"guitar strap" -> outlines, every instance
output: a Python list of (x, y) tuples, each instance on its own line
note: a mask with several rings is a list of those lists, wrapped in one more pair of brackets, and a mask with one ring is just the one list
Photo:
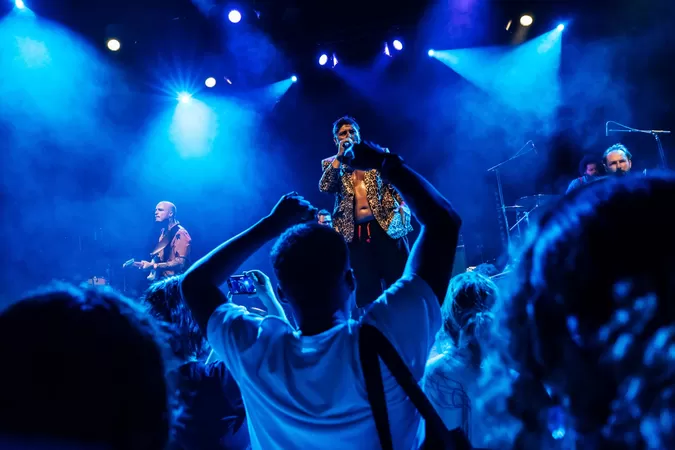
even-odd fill
[[(157, 244), (154, 249), (150, 254), (152, 258), (157, 257), (159, 260), (159, 253), (171, 244), (181, 225), (177, 224), (172, 228), (171, 228)], [(164, 258), (165, 260), (167, 256), (165, 252)]]

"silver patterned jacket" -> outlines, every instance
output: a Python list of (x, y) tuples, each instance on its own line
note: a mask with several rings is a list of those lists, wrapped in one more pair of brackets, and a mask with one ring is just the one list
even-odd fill
[[(385, 183), (377, 170), (365, 171), (364, 181), (366, 188), (368, 202), (375, 218), (382, 229), (393, 239), (398, 239), (405, 236), (412, 231), (411, 216), (409, 208), (404, 204), (400, 195), (391, 184)], [(353, 170), (344, 164), (337, 169), (331, 166), (335, 156), (322, 160), (322, 168), (323, 172), (319, 184), (319, 191), (335, 195), (335, 204), (332, 216), (335, 228), (345, 239), (349, 243), (353, 240), (355, 227), (354, 220), (354, 188), (352, 178)]]

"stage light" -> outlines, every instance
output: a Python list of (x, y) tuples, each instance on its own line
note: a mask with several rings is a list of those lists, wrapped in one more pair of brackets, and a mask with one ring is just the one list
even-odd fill
[(532, 16), (528, 15), (522, 15), (520, 19), (520, 24), (525, 27), (529, 27), (533, 23), (533, 19)]
[(116, 39), (109, 39), (107, 42), (107, 48), (111, 51), (117, 51), (119, 50), (121, 46), (120, 42)]
[(184, 103), (184, 104), (189, 103), (191, 99), (191, 95), (185, 92), (183, 92), (179, 94), (178, 97), (179, 102)]
[(211, 88), (213, 88), (216, 84), (216, 79), (212, 77), (210, 77), (206, 79), (205, 82), (206, 87)]
[(338, 60), (335, 53), (333, 53), (333, 67), (336, 67), (338, 63)]
[(297, 76), (293, 75), (292, 77), (291, 75), (291, 81), (294, 83), (298, 81), (298, 80)]
[(231, 10), (228, 15), (228, 19), (233, 23), (239, 23), (242, 17), (240, 12), (236, 10)]
[(565, 25), (564, 24), (560, 24), (557, 26), (557, 30), (559, 31), (563, 31), (565, 27)]
[(428, 51), (428, 56), (433, 57), (435, 53), (436, 52), (432, 49), (431, 49), (429, 50)]
[(25, 2), (24, 4), (23, 0), (15, 0), (15, 7), (18, 9), (24, 9), (25, 7)]
[(391, 54), (389, 48), (388, 43), (385, 42), (384, 47), (384, 54), (387, 56), (391, 56)]
[(225, 78), (225, 80), (228, 84), (232, 85), (232, 81), (228, 78)]
[(322, 66), (326, 64), (328, 60), (328, 56), (326, 54), (322, 54), (319, 59), (319, 65), (321, 65)]
[(403, 47), (403, 45), (401, 41), (399, 40), (394, 40), (392, 44), (394, 48), (398, 51), (401, 51)]

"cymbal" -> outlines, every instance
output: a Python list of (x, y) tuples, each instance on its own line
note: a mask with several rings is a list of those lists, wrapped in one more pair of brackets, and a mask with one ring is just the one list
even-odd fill
[(551, 202), (558, 200), (562, 196), (558, 195), (534, 194), (536, 195), (522, 197), (518, 200), (518, 204), (522, 205), (527, 208), (533, 208), (538, 207)]

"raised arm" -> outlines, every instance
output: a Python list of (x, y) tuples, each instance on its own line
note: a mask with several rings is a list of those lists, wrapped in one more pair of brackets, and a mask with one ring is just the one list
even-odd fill
[(434, 186), (404, 163), (397, 155), (386, 156), (382, 166), (383, 176), (391, 182), (398, 190), (406, 203), (421, 225), (420, 233), (412, 248), (404, 271), (404, 275), (416, 274), (427, 282), (442, 305), (446, 295), (452, 272), (461, 223), (461, 219), (448, 200), (443, 197)]
[(326, 193), (337, 194), (340, 190), (340, 170), (341, 164), (340, 159), (343, 155), (345, 151), (345, 144), (348, 142), (351, 146), (354, 142), (350, 139), (348, 139), (339, 143), (337, 155), (323, 160), (322, 163), (322, 168), (323, 172), (319, 184), (319, 190)]
[(355, 144), (354, 151), (355, 157), (347, 163), (352, 167), (365, 170), (379, 167), (384, 178), (396, 188), (421, 225), (421, 231), (414, 244), (403, 275), (415, 274), (425, 280), (442, 304), (446, 294), (452, 271), (461, 222), (460, 217), (449, 203), (429, 182), (406, 165), (400, 157), (387, 153), (377, 145), (369, 144)]
[(219, 288), (251, 255), (257, 251), (266, 243), (279, 235), (289, 227), (297, 223), (312, 219), (316, 211), (309, 203), (295, 193), (284, 195), (270, 215), (265, 217), (251, 227), (225, 242), (195, 263), (184, 275), (181, 284), (183, 298), (201, 329), (205, 330), (210, 317), (219, 306), (226, 302), (226, 298)]
[(340, 187), (340, 163), (335, 157), (331, 157), (322, 161), (322, 168), (323, 172), (319, 182), (319, 191), (334, 194), (339, 193)]

